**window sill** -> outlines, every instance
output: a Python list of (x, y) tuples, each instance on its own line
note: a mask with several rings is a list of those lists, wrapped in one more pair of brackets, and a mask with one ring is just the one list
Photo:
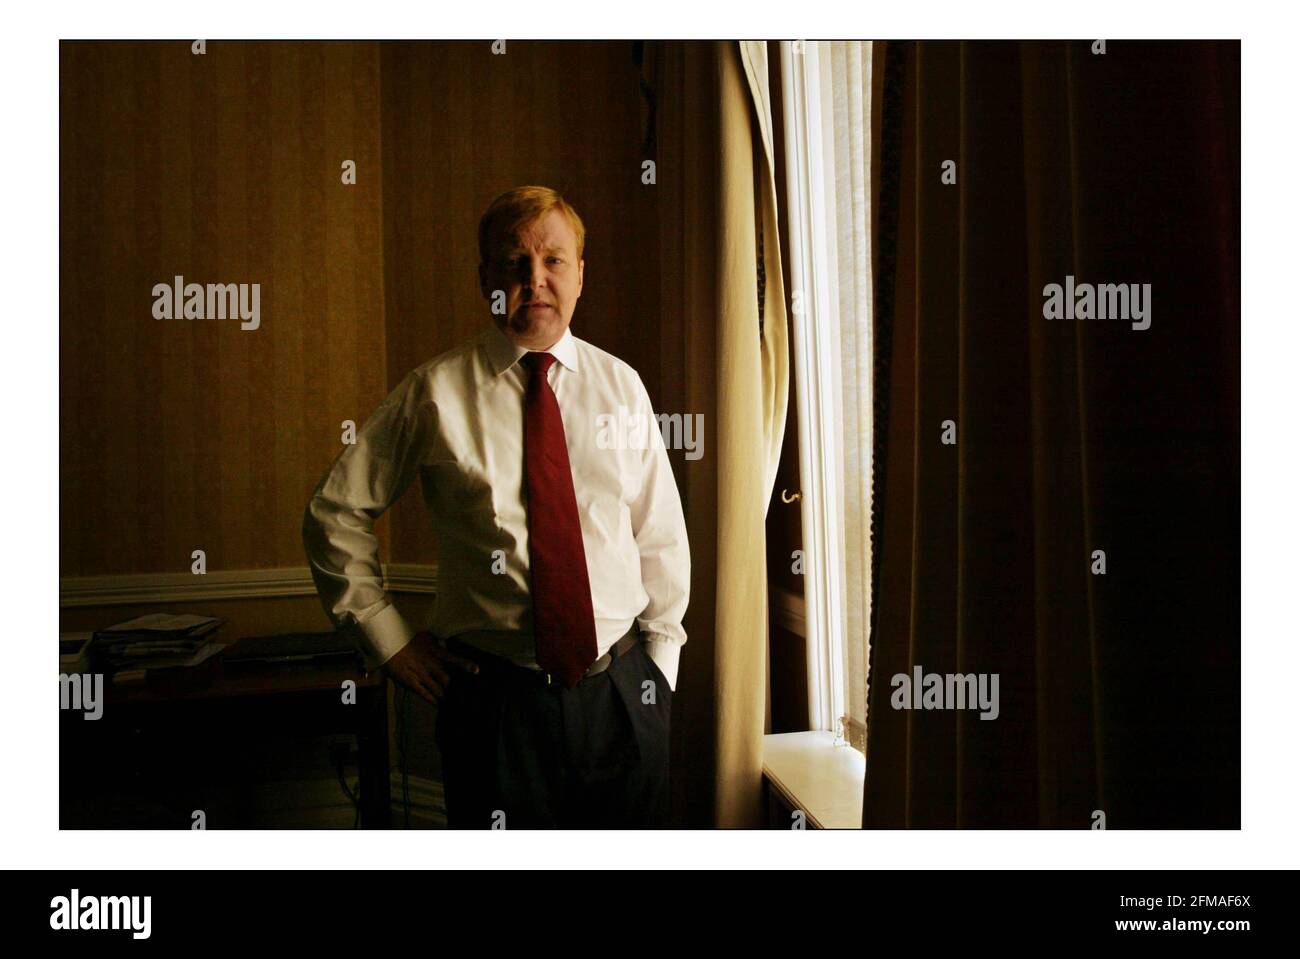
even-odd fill
[(795, 808), (804, 812), (811, 827), (830, 829), (859, 829), (861, 824), (865, 761), (864, 755), (850, 746), (833, 746), (834, 734), (827, 730), (765, 735), (763, 751), (763, 773), (771, 787), (778, 792)]

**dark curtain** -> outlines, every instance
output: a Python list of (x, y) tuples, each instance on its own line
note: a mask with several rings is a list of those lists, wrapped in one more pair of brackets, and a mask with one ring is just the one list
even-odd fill
[[(1087, 42), (885, 44), (879, 132), (872, 648), (864, 827), (1089, 827), (1104, 813), (1106, 828), (1235, 827), (1240, 825), (1239, 312), (1239, 44), (1235, 42), (1110, 42), (1102, 55)], [(998, 673), (999, 716), (985, 721), (977, 710), (894, 709), (892, 677), (920, 665), (926, 673)], [(1149, 329), (1118, 319), (1045, 319), (1043, 289), (1068, 277), (1080, 284), (1151, 284)], [(946, 160), (956, 161), (956, 185), (941, 182)], [(957, 432), (955, 445), (941, 442), (949, 419)]]

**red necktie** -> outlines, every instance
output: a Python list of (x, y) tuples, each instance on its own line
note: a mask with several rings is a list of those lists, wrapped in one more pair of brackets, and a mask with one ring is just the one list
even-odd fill
[(593, 607), (579, 517), (561, 413), (546, 374), (556, 358), (550, 353), (531, 351), (521, 359), (530, 374), (525, 400), (524, 423), (525, 475), (536, 654), (538, 665), (569, 689), (576, 685), (598, 656)]

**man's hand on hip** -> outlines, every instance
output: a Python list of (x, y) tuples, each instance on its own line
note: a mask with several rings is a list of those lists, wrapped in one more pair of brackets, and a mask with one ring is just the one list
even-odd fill
[(415, 693), (435, 706), (444, 694), (451, 681), (452, 674), (456, 669), (476, 675), (480, 669), (473, 661), (444, 649), (430, 631), (421, 631), (414, 636), (411, 641), (385, 663), (382, 668), (391, 679)]

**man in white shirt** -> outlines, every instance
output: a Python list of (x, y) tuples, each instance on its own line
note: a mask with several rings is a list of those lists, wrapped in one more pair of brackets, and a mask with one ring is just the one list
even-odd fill
[[(582, 289), (585, 230), (576, 212), (557, 192), (544, 187), (521, 187), (496, 197), (479, 223), (480, 285), (494, 322), (477, 337), (411, 371), (371, 416), (321, 480), (305, 513), (303, 536), (317, 589), (335, 626), (355, 627), (364, 661), (440, 708), (437, 727), (450, 826), (664, 826), (668, 813), (668, 729), (689, 591), (690, 557), (680, 500), (647, 391), (631, 366), (573, 335), (568, 327)], [(414, 632), (384, 593), (373, 523), (418, 477), (432, 518), (439, 552), (437, 597), (429, 630)], [(642, 430), (610, 432), (614, 421), (642, 424)]]

